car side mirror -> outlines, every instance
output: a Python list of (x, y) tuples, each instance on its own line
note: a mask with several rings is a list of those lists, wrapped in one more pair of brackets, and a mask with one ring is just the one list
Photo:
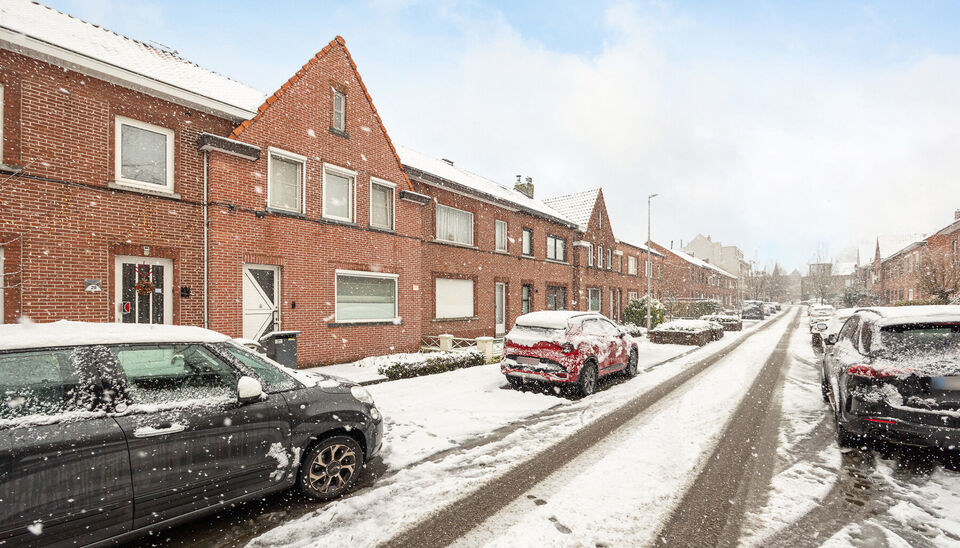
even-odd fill
[(835, 334), (830, 334), (823, 342), (827, 345), (835, 345), (837, 341), (837, 335)]
[(242, 376), (238, 381), (237, 387), (238, 397), (238, 401), (242, 404), (255, 402), (261, 399), (263, 392), (262, 386), (260, 382), (252, 377), (248, 376)]

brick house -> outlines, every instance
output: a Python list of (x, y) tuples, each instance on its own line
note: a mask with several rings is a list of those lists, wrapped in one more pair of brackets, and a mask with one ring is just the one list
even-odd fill
[(889, 304), (929, 299), (934, 296), (925, 293), (921, 283), (921, 269), (930, 272), (946, 286), (956, 289), (960, 281), (960, 209), (955, 214), (952, 222), (926, 237), (918, 238), (886, 257), (882, 257), (879, 238), (873, 263), (870, 270), (866, 275), (869, 281), (868, 288), (882, 304)]
[(0, 34), (0, 141), (2, 148), (0, 219), (0, 318), (9, 323), (24, 315), (36, 321), (71, 320), (204, 324), (203, 266), (203, 157), (194, 144), (201, 133), (228, 134), (236, 123), (252, 115), (263, 94), (185, 61), (174, 53), (138, 42), (30, 2), (7, 2)]
[(646, 277), (650, 271), (641, 267), (647, 260), (640, 247), (619, 241), (615, 236), (608, 216), (602, 189), (597, 188), (572, 194), (545, 199), (545, 203), (575, 222), (577, 227), (577, 238), (573, 245), (573, 291), (576, 298), (571, 304), (574, 309), (599, 312), (617, 321), (622, 321), (624, 309), (632, 296), (637, 297), (646, 294)]
[(238, 125), (226, 139), (211, 135), (202, 136), (202, 148), (209, 151), (211, 328), (232, 335), (256, 339), (274, 330), (298, 330), (299, 361), (309, 364), (343, 362), (370, 355), (417, 350), (421, 339), (421, 221), (426, 197), (415, 194), (342, 38), (338, 37), (321, 50), (259, 107), (256, 115)]
[(420, 210), (423, 230), (420, 316), (424, 335), (454, 334), (459, 337), (469, 337), (503, 335), (519, 315), (534, 310), (565, 309), (575, 305), (573, 283), (574, 223), (535, 198), (533, 182), (519, 183), (511, 188), (455, 166), (453, 161), (433, 158), (405, 147), (399, 147), (400, 157), (416, 192), (429, 196), (433, 204)]
[(677, 250), (669, 249), (653, 242), (652, 247), (665, 255), (664, 266), (663, 294), (665, 300), (714, 300), (726, 307), (736, 307), (739, 302), (739, 282), (737, 277), (716, 266)]

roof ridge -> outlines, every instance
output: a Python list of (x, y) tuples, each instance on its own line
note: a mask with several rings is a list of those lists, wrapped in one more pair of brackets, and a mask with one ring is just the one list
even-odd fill
[(103, 32), (110, 34), (151, 50), (158, 54), (171, 57), (179, 61), (216, 75), (256, 91), (263, 93), (259, 90), (245, 83), (223, 74), (200, 65), (182, 56), (178, 50), (172, 48), (168, 50), (161, 48), (149, 43), (126, 35), (110, 29), (104, 26), (93, 23), (81, 18), (59, 10), (35, 0), (29, 2), (36, 5)]
[[(449, 164), (452, 168), (464, 173), (481, 178), (511, 192), (514, 192), (531, 200), (543, 202), (543, 200), (528, 197), (524, 194), (520, 192), (514, 187), (503, 184), (491, 178), (471, 170), (451, 164)], [(421, 155), (435, 158), (434, 156), (408, 146), (401, 144), (400, 146)]]
[(343, 49), (344, 53), (365, 97), (394, 157), (407, 185), (407, 190), (413, 190), (413, 186), (406, 172), (403, 168), (403, 164), (375, 106), (372, 98), (362, 79), (356, 64), (345, 43), (345, 39), (337, 34), (331, 41), (313, 56), (295, 73), (259, 106), (254, 117), (244, 121), (233, 130), (229, 136), (230, 139), (237, 139), (253, 122), (258, 120), (272, 104), (276, 102), (322, 58), (332, 50), (335, 44), (339, 44)]

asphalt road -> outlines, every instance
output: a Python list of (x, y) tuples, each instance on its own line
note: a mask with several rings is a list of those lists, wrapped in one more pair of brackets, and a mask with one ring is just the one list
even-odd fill
[(657, 543), (663, 546), (736, 546), (740, 536), (740, 523), (748, 498), (765, 491), (772, 475), (777, 445), (779, 410), (776, 405), (779, 400), (778, 394), (787, 364), (787, 348), (799, 321), (799, 315), (795, 311), (791, 325), (782, 337), (728, 423), (715, 450), (659, 535)]
[[(442, 547), (449, 545), (568, 463), (598, 442), (615, 432), (618, 428), (682, 386), (693, 378), (724, 358), (754, 334), (782, 322), (782, 317), (761, 327), (752, 334), (709, 356), (678, 375), (626, 403), (612, 412), (601, 417), (511, 470), (485, 484), (470, 494), (439, 510), (429, 517), (379, 545), (384, 548), (416, 546), (420, 548)], [(692, 546), (695, 542), (676, 545)]]

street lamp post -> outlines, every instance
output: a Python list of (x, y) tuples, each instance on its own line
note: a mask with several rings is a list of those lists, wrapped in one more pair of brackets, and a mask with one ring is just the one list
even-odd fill
[(648, 334), (651, 328), (651, 283), (653, 270), (651, 260), (651, 217), (651, 200), (655, 197), (659, 195), (655, 193), (648, 196), (648, 236), (646, 248), (647, 256), (645, 267), (645, 272), (647, 279), (646, 304), (646, 327)]

